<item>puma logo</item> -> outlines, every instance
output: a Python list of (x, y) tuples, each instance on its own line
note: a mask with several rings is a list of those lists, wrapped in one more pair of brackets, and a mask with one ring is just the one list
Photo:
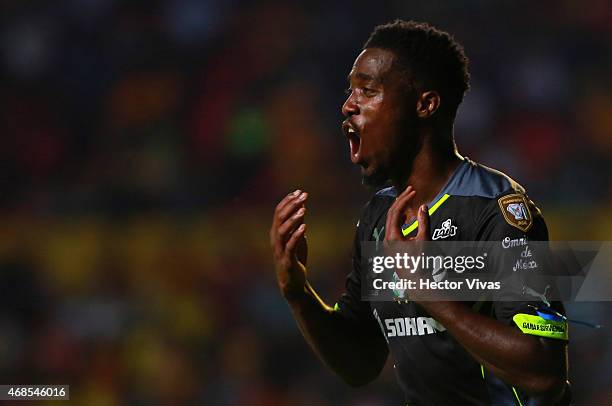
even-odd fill
[(547, 294), (550, 287), (548, 284), (545, 288), (543, 293), (540, 293), (527, 286), (523, 286), (522, 293), (524, 295), (526, 294), (538, 298), (549, 307), (551, 306), (549, 302), (546, 297)]
[(380, 240), (384, 233), (385, 226), (383, 226), (379, 231), (377, 227), (375, 227), (372, 234), (376, 242), (376, 249), (378, 249)]

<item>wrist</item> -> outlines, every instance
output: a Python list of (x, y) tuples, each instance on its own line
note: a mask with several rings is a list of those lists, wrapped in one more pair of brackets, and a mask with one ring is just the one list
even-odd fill
[(281, 293), (285, 300), (291, 305), (298, 304), (308, 297), (308, 292), (307, 283), (302, 284), (304, 285), (298, 286), (287, 286), (281, 289)]

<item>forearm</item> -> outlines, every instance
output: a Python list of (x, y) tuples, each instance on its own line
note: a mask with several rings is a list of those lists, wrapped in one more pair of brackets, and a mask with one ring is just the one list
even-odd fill
[(324, 363), (350, 385), (359, 386), (368, 383), (378, 375), (384, 365), (388, 352), (386, 344), (381, 334), (373, 334), (365, 329), (361, 329), (324, 303), (311, 286), (307, 282), (303, 294), (293, 295), (287, 299), (293, 314), (303, 335), (311, 348)]
[(486, 368), (490, 370), (507, 383), (518, 387), (533, 395), (555, 395), (562, 390), (566, 376), (566, 363), (564, 343), (540, 339), (536, 337), (524, 334), (513, 328), (489, 317), (484, 316), (473, 311), (468, 307), (460, 303), (454, 302), (422, 302), (421, 305), (437, 320), (444, 325), (451, 335)]

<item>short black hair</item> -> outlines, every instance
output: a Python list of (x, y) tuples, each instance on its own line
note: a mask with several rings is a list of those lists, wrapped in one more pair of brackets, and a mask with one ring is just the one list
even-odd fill
[(436, 90), (441, 95), (442, 101), (441, 108), (447, 107), (447, 112), (454, 116), (458, 107), (469, 87), (468, 59), (465, 54), (463, 47), (448, 33), (434, 27), (427, 23), (399, 20), (376, 27), (362, 48), (379, 48), (392, 51), (395, 55), (398, 66), (407, 74), (407, 78), (412, 86), (426, 90)]

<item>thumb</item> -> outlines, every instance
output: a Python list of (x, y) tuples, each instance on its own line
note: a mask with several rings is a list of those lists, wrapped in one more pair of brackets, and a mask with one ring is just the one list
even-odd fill
[(419, 209), (417, 214), (417, 218), (419, 226), (418, 227), (418, 231), (416, 236), (416, 240), (430, 240), (430, 219), (427, 205), (421, 205)]

